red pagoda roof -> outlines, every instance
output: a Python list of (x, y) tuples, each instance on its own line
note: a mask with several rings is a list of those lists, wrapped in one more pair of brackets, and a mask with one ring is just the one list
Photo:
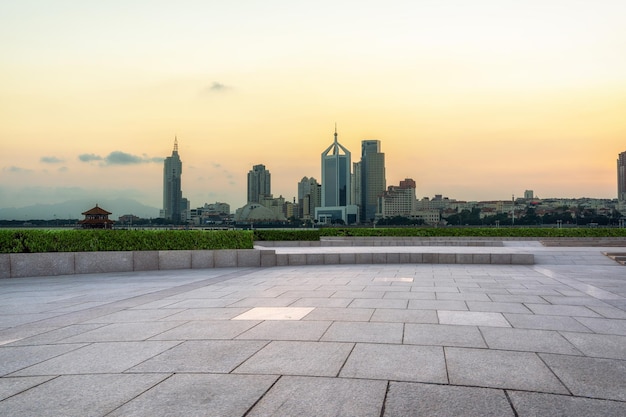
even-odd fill
[(108, 215), (113, 214), (101, 208), (96, 204), (97, 205), (93, 208), (87, 211), (82, 213), (82, 215)]

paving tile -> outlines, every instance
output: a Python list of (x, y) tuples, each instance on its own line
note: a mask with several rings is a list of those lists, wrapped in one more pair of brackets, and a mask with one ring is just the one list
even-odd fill
[(39, 376), (33, 377), (20, 377), (12, 378), (10, 377), (0, 378), (0, 401), (41, 384), (53, 378), (52, 376), (47, 376), (45, 377)]
[(140, 323), (116, 323), (100, 327), (68, 338), (63, 340), (64, 343), (98, 342), (113, 341), (138, 341), (145, 340), (185, 323), (183, 322), (142, 322)]
[(460, 293), (451, 292), (445, 293), (447, 292), (436, 292), (436, 300), (450, 300), (473, 301), (481, 301), (490, 302), (491, 300), (486, 294), (482, 293), (468, 293), (464, 292)]
[(480, 327), (481, 332), (490, 349), (554, 353), (574, 355), (581, 355), (581, 352), (577, 349), (567, 340), (555, 331), (508, 328)]
[(276, 376), (254, 375), (233, 375), (177, 374), (168, 379), (119, 408), (107, 416), (116, 417), (151, 416), (155, 417), (178, 416), (242, 416), (267, 391), (277, 378)]
[(62, 344), (58, 345), (24, 346), (6, 346), (0, 347), (0, 376), (6, 375), (46, 360), (50, 359), (85, 346), (84, 344)]
[(420, 309), (443, 310), (455, 310), (464, 311), (468, 310), (466, 303), (464, 301), (456, 300), (409, 300), (408, 309)]
[(626, 415), (626, 403), (621, 402), (601, 400), (559, 395), (535, 393), (529, 392), (509, 391), (508, 394), (519, 417), (532, 416), (577, 417), (602, 416), (621, 416)]
[(217, 340), (213, 341), (187, 341), (151, 358), (127, 371), (134, 373), (183, 373), (188, 372), (201, 373), (228, 373), (266, 345), (266, 341), (242, 341)]
[(599, 318), (594, 318), (578, 317), (575, 319), (596, 333), (617, 335), (621, 335), (626, 336), (626, 320), (609, 319)]
[(125, 310), (101, 316), (91, 320), (84, 322), (85, 324), (90, 323), (115, 323), (138, 322), (152, 322), (174, 314), (182, 309), (153, 309), (149, 310)]
[(156, 374), (148, 375), (130, 375), (118, 374), (108, 375), (73, 375), (61, 376), (15, 396), (0, 402), (0, 415), (7, 416), (33, 416), (44, 417), (73, 416), (98, 417), (106, 415), (168, 376)]
[(201, 308), (187, 309), (164, 318), (160, 321), (186, 321), (209, 320), (229, 320), (236, 316), (241, 314), (250, 309), (246, 307), (232, 308), (225, 308)]
[(385, 292), (384, 299), (409, 300), (435, 300), (437, 295), (433, 292), (414, 292), (404, 291), (402, 292)]
[(485, 348), (487, 347), (478, 328), (474, 326), (463, 326), (432, 324), (411, 324), (407, 323), (405, 327), (403, 344), (427, 345), (444, 346), (455, 346)]
[(435, 324), (438, 323), (438, 318), (436, 310), (411, 310), (389, 309), (379, 309), (381, 308), (375, 310), (369, 321), (374, 322), (385, 322), (408, 323), (431, 323)]
[(120, 373), (176, 345), (181, 342), (109, 342), (92, 344), (26, 368), (12, 375), (13, 376), (54, 375), (96, 373)]
[(408, 300), (394, 299), (356, 299), (347, 307), (352, 308), (376, 308), (399, 309), (406, 309), (408, 304)]
[(353, 343), (313, 342), (287, 341), (273, 341), (254, 355), (233, 371), (234, 373), (257, 374), (321, 376), (336, 376), (353, 347)]
[(209, 320), (205, 321), (193, 321), (170, 330), (155, 336), (152, 340), (200, 340), (231, 339), (235, 337), (258, 324), (260, 321), (244, 320), (240, 320), (236, 321), (232, 320)]
[(365, 344), (357, 343), (341, 371), (340, 377), (423, 382), (442, 383), (448, 383), (443, 348), (432, 346), (423, 346), (380, 344)]
[(544, 330), (571, 331), (576, 332), (591, 332), (588, 328), (584, 326), (573, 318), (565, 316), (552, 316), (528, 314), (503, 313), (508, 322), (515, 328), (522, 328)]
[(618, 359), (626, 360), (626, 336), (616, 335), (604, 335), (585, 333), (561, 332), (562, 335), (587, 356)]
[(227, 305), (230, 307), (249, 307), (253, 308), (264, 307), (285, 307), (289, 306), (297, 300), (297, 298), (278, 298), (266, 297), (268, 298), (260, 297), (249, 297), (236, 302)]
[(355, 299), (359, 298), (370, 299), (368, 298), (377, 299), (381, 298), (385, 295), (385, 291), (336, 291), (332, 296), (332, 298), (351, 298)]
[(330, 307), (328, 308), (336, 307), (334, 308), (346, 307), (354, 300), (350, 298), (348, 299), (332, 298), (303, 298), (298, 300), (290, 305), (292, 307)]
[(59, 343), (64, 343), (63, 340), (76, 335), (99, 328), (106, 325), (101, 323), (98, 324), (72, 325), (43, 332), (34, 336), (24, 338), (8, 344), (8, 346), (29, 345), (45, 345)]
[(601, 317), (600, 315), (589, 309), (583, 306), (557, 305), (538, 304), (526, 303), (525, 305), (534, 313), (540, 315), (555, 315), (564, 316), (587, 317)]
[(402, 343), (403, 327), (403, 323), (383, 323), (361, 322), (334, 322), (321, 339), (325, 341), (348, 342), (392, 343)]
[(467, 305), (470, 311), (498, 312), (503, 313), (509, 313), (530, 314), (531, 312), (525, 305), (521, 303), (507, 302), (491, 302), (473, 301), (469, 300), (471, 301), (467, 301)]
[(525, 352), (502, 351), (446, 347), (445, 352), (450, 384), (522, 390), (566, 394), (569, 392), (565, 388), (536, 354)]
[(489, 312), (463, 311), (454, 311), (438, 310), (437, 312), (440, 324), (460, 325), (479, 326), (510, 327), (510, 325), (501, 313)]
[(375, 310), (371, 308), (327, 308), (319, 307), (316, 308), (303, 318), (303, 321), (313, 320), (326, 321), (369, 321)]
[(269, 320), (263, 322), (238, 336), (237, 339), (272, 340), (303, 340), (318, 341), (331, 324), (331, 321), (277, 321)]
[(400, 382), (391, 382), (385, 403), (385, 409), (384, 416), (390, 417), (401, 416), (420, 416), (443, 417), (453, 416), (476, 417), (498, 417), (515, 416), (503, 391), (494, 389), (440, 385)]
[(378, 381), (338, 378), (327, 378), (293, 377), (287, 376), (281, 378), (263, 398), (256, 404), (247, 417), (271, 416), (278, 417), (287, 417), (300, 416), (307, 417), (330, 416), (361, 417), (379, 417), (383, 406), (387, 385), (387, 381)]
[(299, 320), (311, 312), (315, 308), (311, 307), (255, 307), (233, 318), (233, 320)]
[(579, 396), (626, 401), (626, 362), (619, 360), (582, 357), (547, 354), (539, 354), (545, 362), (574, 395)]

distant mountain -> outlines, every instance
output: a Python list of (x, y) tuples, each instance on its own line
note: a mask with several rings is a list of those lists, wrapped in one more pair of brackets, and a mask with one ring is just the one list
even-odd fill
[(117, 220), (121, 215), (131, 214), (141, 218), (157, 218), (159, 215), (159, 209), (145, 205), (133, 199), (121, 198), (116, 199), (79, 199), (53, 204), (40, 204), (17, 208), (0, 208), (0, 220), (43, 220), (66, 219), (70, 218), (75, 219), (83, 219), (81, 213), (93, 208), (96, 204), (100, 207), (112, 213), (109, 217), (113, 220)]

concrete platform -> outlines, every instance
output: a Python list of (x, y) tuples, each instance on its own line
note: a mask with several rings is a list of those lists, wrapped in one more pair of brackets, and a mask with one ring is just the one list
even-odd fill
[[(535, 242), (505, 242), (502, 248), (473, 247), (467, 250), (525, 252), (534, 254), (534, 265), (492, 264), (385, 263), (180, 269), (0, 279), (0, 416), (270, 416), (626, 416), (626, 268), (601, 253), (608, 248), (592, 247), (543, 247)], [(276, 248), (278, 255), (326, 255), (322, 248), (300, 254), (300, 248)], [(176, 269), (191, 258), (161, 259), (162, 263)], [(212, 262), (235, 262), (231, 254)], [(442, 247), (431, 250), (440, 255), (452, 249)]]

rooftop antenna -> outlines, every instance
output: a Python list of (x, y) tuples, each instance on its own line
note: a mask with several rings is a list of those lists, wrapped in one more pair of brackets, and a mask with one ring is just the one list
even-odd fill
[(178, 147), (177, 136), (175, 135), (174, 147), (173, 151), (176, 152), (178, 152)]

